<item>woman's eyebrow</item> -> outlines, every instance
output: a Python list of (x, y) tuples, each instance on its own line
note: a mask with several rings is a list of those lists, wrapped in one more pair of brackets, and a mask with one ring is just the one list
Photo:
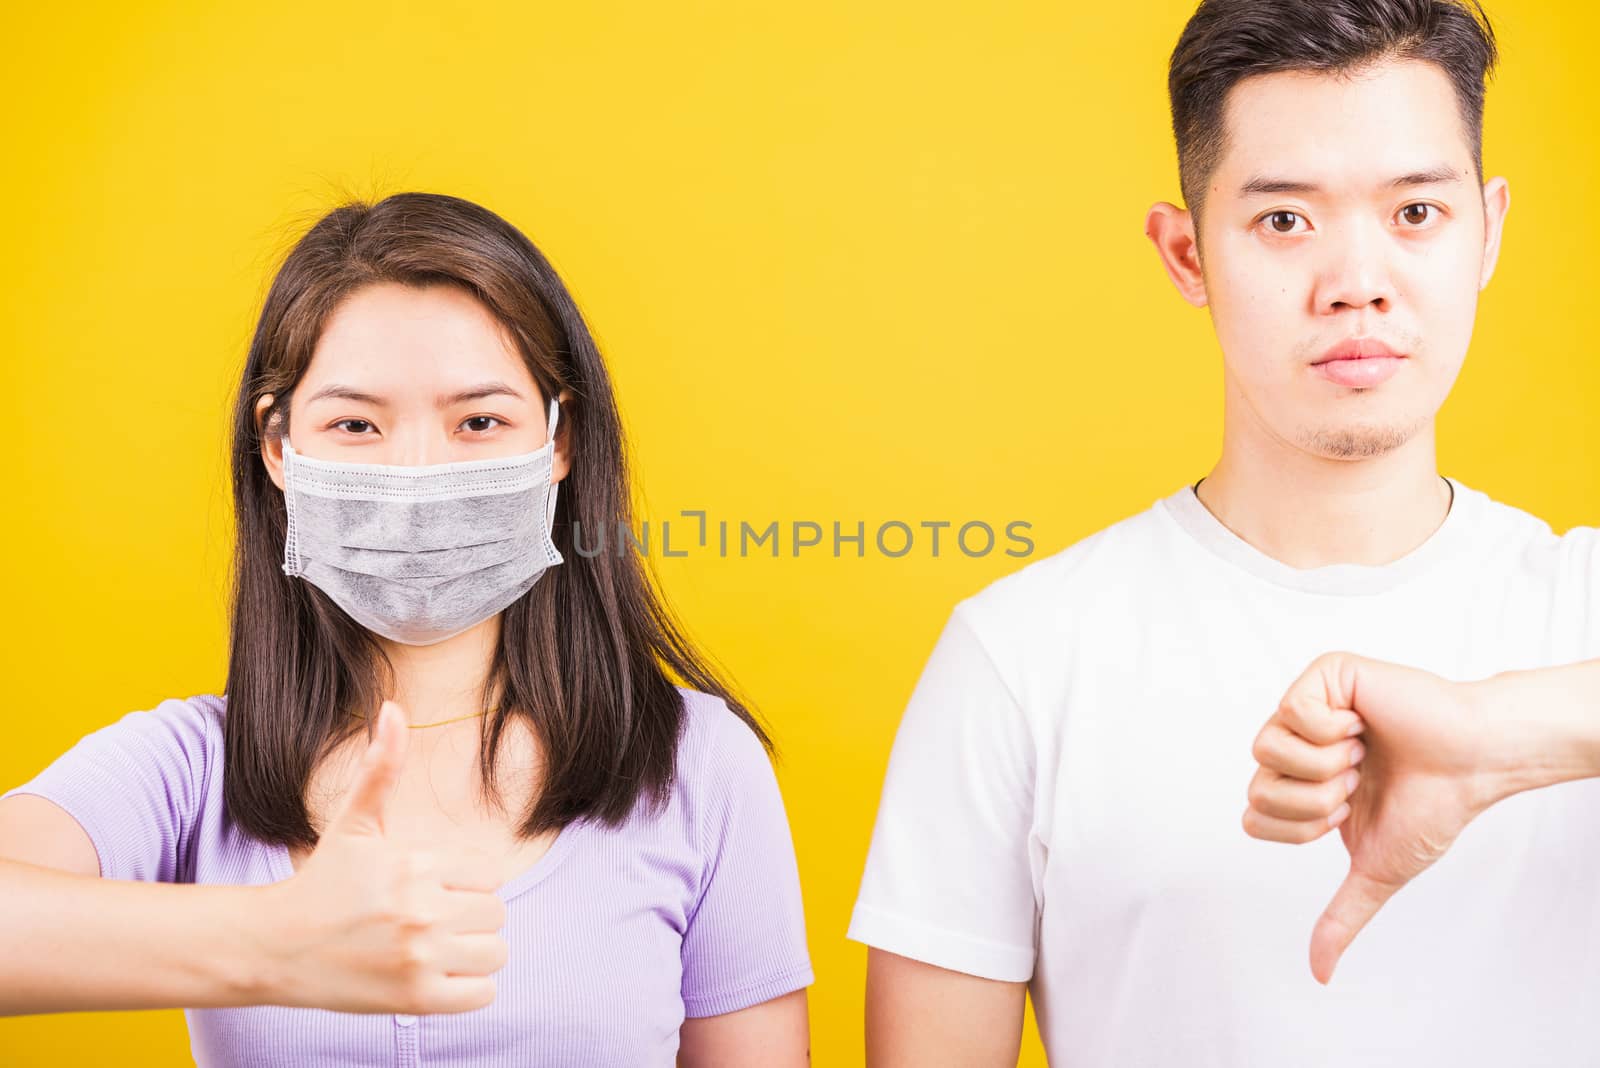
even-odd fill
[[(523, 394), (505, 382), (489, 381), (462, 390), (454, 394), (441, 396), (436, 401), (436, 407), (442, 410), (461, 403), (504, 394), (519, 400), (526, 400)], [(324, 386), (307, 398), (306, 405), (325, 398), (335, 398), (382, 407), (387, 406), (387, 400), (377, 395), (365, 392), (354, 387), (335, 383)]]
[[(1319, 194), (1325, 191), (1315, 183), (1261, 175), (1257, 175), (1245, 182), (1239, 189), (1239, 197), (1284, 193), (1305, 194)], [(1400, 175), (1379, 184), (1379, 188), (1398, 188), (1423, 185), (1457, 183), (1463, 180), (1461, 174), (1448, 165), (1441, 164)]]

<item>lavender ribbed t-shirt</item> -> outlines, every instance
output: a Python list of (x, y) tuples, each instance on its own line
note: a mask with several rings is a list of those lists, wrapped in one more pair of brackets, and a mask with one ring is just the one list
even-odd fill
[[(796, 863), (781, 796), (770, 764), (755, 734), (716, 697), (680, 687), (687, 709), (676, 783), (667, 806), (653, 813), (642, 805), (620, 828), (587, 822), (566, 826), (545, 855), (498, 890), (507, 905), (508, 962), (496, 975), (496, 1001), (473, 1012), (421, 1016), (358, 1014), (274, 1006), (186, 1010), (193, 1055), (200, 1066), (320, 1066), (665, 1066), (674, 1063), (682, 1020), (734, 1011), (807, 986), (812, 982)], [(87, 735), (29, 782), (6, 792), (42, 795), (72, 814), (93, 840), (106, 878), (218, 884), (265, 884), (292, 876), (287, 850), (252, 839), (229, 820), (222, 804), (224, 696), (202, 695), (131, 713)]]

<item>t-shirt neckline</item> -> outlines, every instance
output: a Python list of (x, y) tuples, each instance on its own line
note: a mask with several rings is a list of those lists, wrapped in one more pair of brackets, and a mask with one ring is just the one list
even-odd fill
[(1451, 477), (1443, 476), (1452, 488), (1452, 503), (1440, 526), (1422, 543), (1402, 557), (1381, 565), (1342, 563), (1299, 569), (1269, 556), (1227, 527), (1200, 500), (1192, 483), (1163, 499), (1164, 510), (1186, 533), (1207, 550), (1231, 564), (1269, 583), (1302, 592), (1330, 595), (1368, 595), (1388, 591), (1424, 573), (1455, 552), (1473, 525), (1472, 514), (1480, 504), (1479, 495)]

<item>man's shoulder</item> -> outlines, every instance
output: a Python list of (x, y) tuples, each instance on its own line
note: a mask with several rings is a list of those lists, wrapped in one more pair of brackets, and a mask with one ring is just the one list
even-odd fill
[(997, 579), (957, 603), (956, 610), (978, 633), (1000, 635), (1033, 629), (1043, 623), (1076, 614), (1108, 598), (1123, 597), (1137, 584), (1150, 581), (1152, 574), (1172, 558), (1176, 528), (1164, 511), (1164, 497), (1144, 508)]
[(1470, 489), (1477, 499), (1480, 534), (1477, 544), (1479, 556), (1466, 562), (1472, 569), (1474, 588), (1499, 605), (1533, 603), (1539, 619), (1563, 633), (1575, 627), (1579, 635), (1578, 659), (1600, 657), (1600, 528), (1587, 524), (1567, 526), (1561, 533), (1548, 521), (1517, 506)]
[(1480, 548), (1492, 557), (1498, 557), (1503, 564), (1523, 572), (1532, 571), (1554, 579), (1567, 580), (1575, 568), (1590, 576), (1591, 581), (1600, 580), (1593, 570), (1600, 561), (1600, 529), (1592, 525), (1574, 525), (1559, 534), (1550, 522), (1516, 505), (1457, 482), (1458, 488), (1476, 498)]

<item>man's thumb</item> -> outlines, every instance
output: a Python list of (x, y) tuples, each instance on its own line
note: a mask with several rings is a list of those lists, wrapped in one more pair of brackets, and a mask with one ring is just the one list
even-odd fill
[(1394, 893), (1396, 889), (1352, 870), (1348, 875), (1315, 925), (1311, 941), (1310, 958), (1313, 975), (1320, 983), (1327, 984), (1340, 958), (1356, 936)]
[(373, 738), (362, 758), (340, 815), (335, 822), (342, 830), (370, 833), (383, 833), (386, 806), (398, 780), (408, 743), (407, 730), (399, 707), (391, 701), (384, 701), (377, 716)]

